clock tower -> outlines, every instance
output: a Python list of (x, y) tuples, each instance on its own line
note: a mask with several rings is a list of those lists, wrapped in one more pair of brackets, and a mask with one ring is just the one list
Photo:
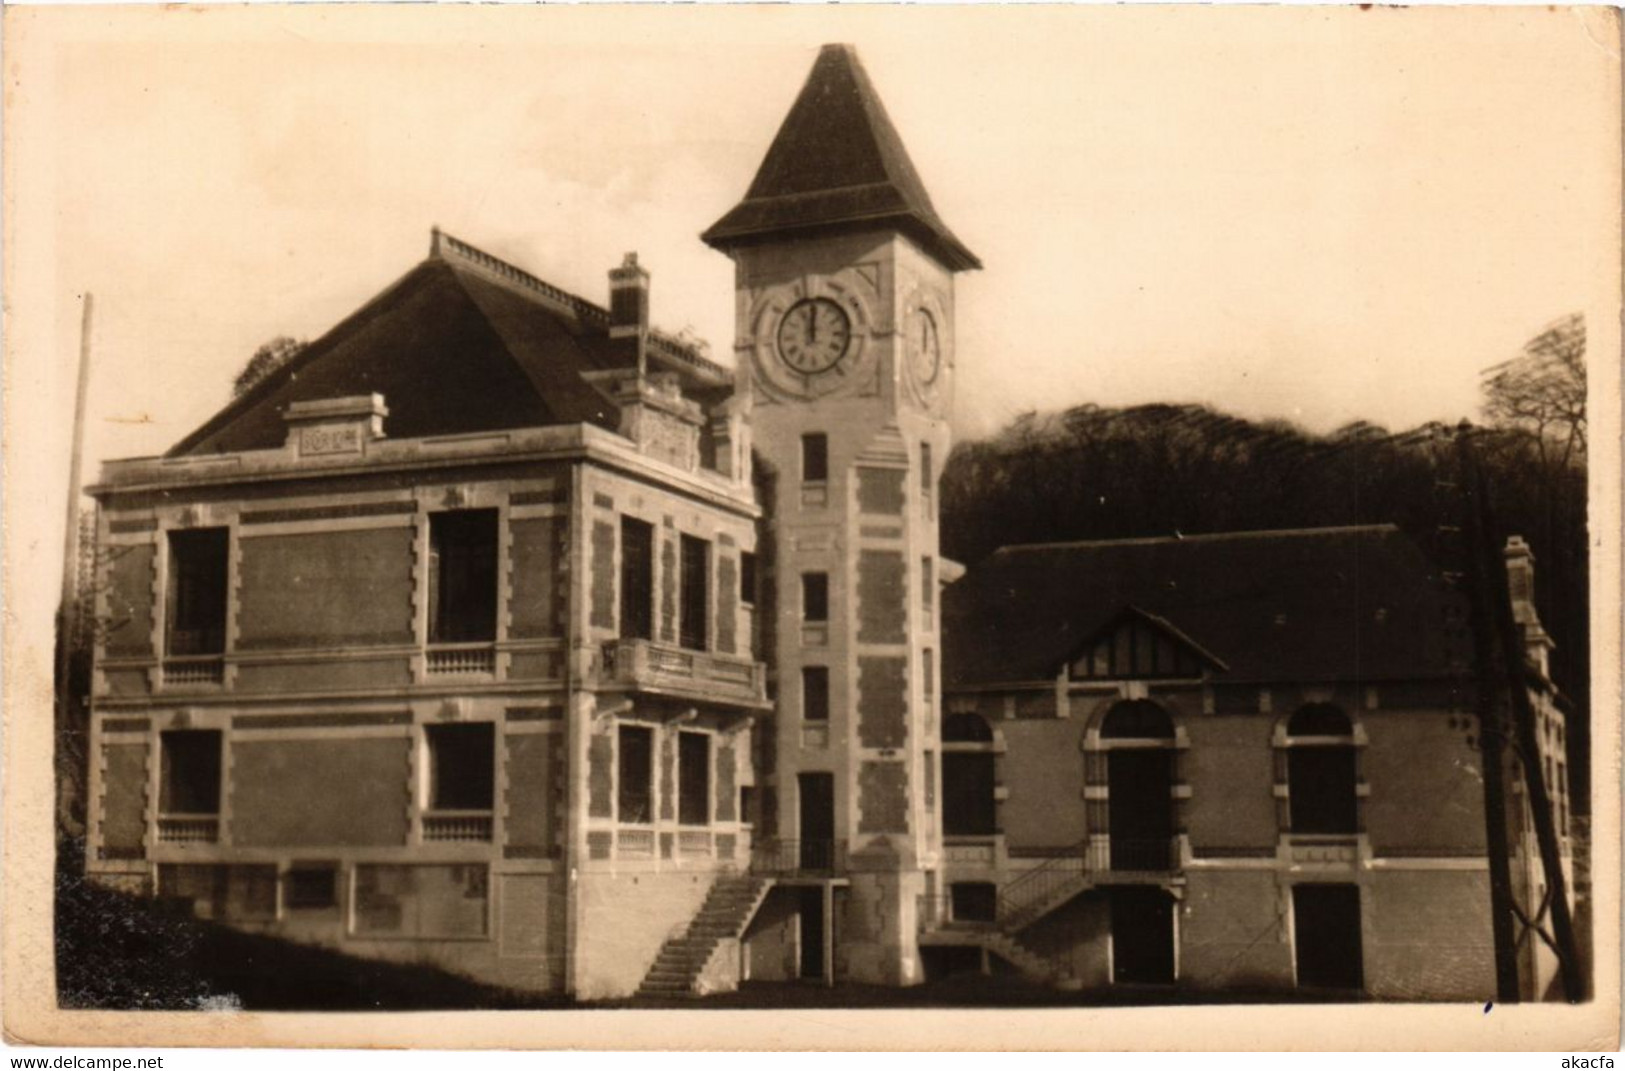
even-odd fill
[(869, 983), (912, 984), (922, 977), (917, 944), (919, 899), (937, 894), (941, 858), (938, 475), (950, 444), (947, 422), (955, 368), (954, 273), (981, 265), (938, 216), (853, 48), (827, 44), (783, 123), (744, 199), (702, 236), (736, 264), (736, 361), (740, 395), (749, 406), (769, 529), (760, 566), (774, 593), (764, 639), (776, 683), (776, 710), (759, 743), (758, 861), (801, 888), (801, 954), (805, 976), (815, 934), (836, 977)]

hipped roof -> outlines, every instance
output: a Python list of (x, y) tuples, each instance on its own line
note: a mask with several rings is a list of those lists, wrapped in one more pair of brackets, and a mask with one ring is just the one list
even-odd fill
[(981, 267), (980, 261), (939, 218), (898, 134), (856, 54), (850, 45), (834, 44), (823, 46), (804, 86), (775, 137), (744, 199), (701, 235), (705, 242), (722, 250), (770, 238), (835, 228), (888, 225), (901, 229), (953, 271)]

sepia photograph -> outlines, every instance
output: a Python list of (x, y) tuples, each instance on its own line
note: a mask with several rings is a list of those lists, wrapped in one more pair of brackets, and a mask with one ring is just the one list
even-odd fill
[(265, 5), (7, 8), (5, 148), (5, 1030), (21, 1044), (663, 1048), (1203, 1048), (1410, 1048), (1618, 1048), (1621, 85), (1619, 12), (1606, 8)]

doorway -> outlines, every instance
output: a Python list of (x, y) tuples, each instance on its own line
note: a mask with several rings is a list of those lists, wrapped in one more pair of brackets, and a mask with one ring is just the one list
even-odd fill
[(1121, 984), (1165, 985), (1175, 981), (1174, 929), (1173, 897), (1163, 889), (1147, 886), (1122, 886), (1109, 889), (1112, 940), (1113, 982)]
[(799, 811), (799, 830), (798, 867), (804, 871), (827, 871), (835, 869), (835, 855), (834, 778), (832, 773), (798, 773)]
[(1352, 884), (1300, 884), (1293, 887), (1294, 933), (1298, 986), (1308, 988), (1359, 990), (1363, 988), (1363, 958), (1359, 888)]
[(825, 980), (823, 967), (827, 920), (825, 916), (823, 890), (821, 886), (805, 886), (798, 890), (800, 899), (799, 910), (800, 940), (798, 976), (805, 980)]

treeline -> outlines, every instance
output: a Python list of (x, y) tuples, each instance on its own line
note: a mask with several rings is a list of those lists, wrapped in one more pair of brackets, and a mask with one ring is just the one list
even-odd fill
[(1589, 814), (1589, 615), (1584, 452), (1551, 449), (1551, 440), (1522, 427), (1459, 429), (1433, 424), (1398, 434), (1361, 422), (1321, 436), (1281, 421), (1252, 422), (1197, 405), (1147, 405), (1121, 409), (1084, 405), (1058, 413), (1022, 415), (991, 439), (962, 443), (952, 452), (942, 480), (942, 553), (969, 565), (1007, 544), (1384, 523), (1398, 524), (1438, 561), (1448, 550), (1440, 538), (1441, 525), (1462, 525), (1456, 436), (1467, 433), (1489, 483), (1494, 540), (1521, 534), (1536, 554), (1537, 604), (1543, 623), (1557, 644), (1551, 659), (1552, 676), (1573, 703), (1569, 741), (1575, 811)]

